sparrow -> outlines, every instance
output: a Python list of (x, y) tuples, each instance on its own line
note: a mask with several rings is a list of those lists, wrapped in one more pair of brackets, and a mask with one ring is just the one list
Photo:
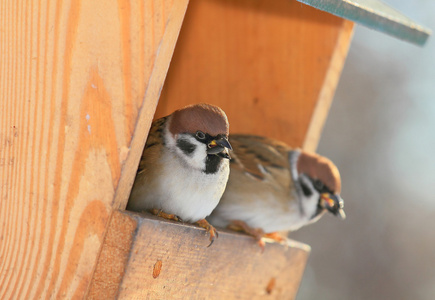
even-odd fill
[(330, 160), (317, 154), (291, 148), (282, 142), (263, 137), (251, 135), (231, 135), (229, 140), (233, 147), (231, 154), (230, 174), (226, 189), (218, 205), (208, 219), (211, 224), (218, 227), (227, 227), (234, 230), (243, 231), (255, 237), (263, 248), (264, 245), (263, 237), (285, 242), (286, 238), (282, 236), (281, 232), (295, 231), (303, 226), (316, 222), (327, 211), (344, 219), (343, 201), (340, 196), (341, 188), (341, 181), (338, 169)]
[(210, 246), (217, 236), (217, 231), (205, 219), (217, 205), (225, 189), (228, 179), (230, 170), (228, 149), (233, 149), (228, 141), (229, 125), (225, 112), (217, 106), (206, 104), (194, 104), (175, 111), (170, 115), (156, 120), (152, 123), (147, 141), (143, 151), (127, 207), (128, 210), (137, 211), (148, 211), (163, 218), (194, 223), (206, 229), (210, 236)]

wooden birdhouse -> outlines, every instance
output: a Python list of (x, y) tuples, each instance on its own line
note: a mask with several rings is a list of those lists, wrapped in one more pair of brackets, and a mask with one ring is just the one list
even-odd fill
[(204, 230), (191, 225), (166, 221), (152, 216), (124, 211), (152, 120), (191, 103), (206, 102), (220, 106), (228, 114), (231, 133), (254, 133), (282, 140), (293, 146), (315, 151), (351, 41), (353, 20), (422, 45), (430, 33), (394, 11), (374, 1), (214, 0), (151, 0), (67, 1), (45, 0), (25, 2), (21, 1), (2, 1), (0, 33), (0, 184), (0, 299), (208, 299), (255, 299), (263, 297), (293, 299), (296, 295), (310, 250), (309, 246), (294, 241), (287, 247), (277, 244), (268, 244), (263, 254), (251, 237), (223, 230), (214, 245), (210, 248)]

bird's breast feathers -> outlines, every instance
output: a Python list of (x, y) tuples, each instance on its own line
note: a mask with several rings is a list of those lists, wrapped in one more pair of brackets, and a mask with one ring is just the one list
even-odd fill
[(141, 175), (143, 184), (137, 187), (142, 189), (135, 194), (142, 199), (138, 199), (141, 204), (143, 210), (158, 208), (166, 212), (175, 214), (185, 221), (194, 222), (209, 215), (218, 203), (225, 189), (230, 169), (228, 160), (225, 159), (216, 173), (212, 174), (207, 174), (200, 170), (187, 167), (177, 154), (165, 149), (162, 153), (160, 159), (158, 174), (151, 172), (145, 172)]

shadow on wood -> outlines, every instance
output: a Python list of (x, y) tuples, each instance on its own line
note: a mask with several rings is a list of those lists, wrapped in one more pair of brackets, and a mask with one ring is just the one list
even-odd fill
[(263, 135), (283, 141), (294, 147), (303, 147), (308, 150), (315, 151), (349, 47), (353, 30), (353, 23), (294, 1), (284, 0), (237, 0), (195, 0), (190, 2), (175, 50), (155, 116), (157, 118), (169, 114), (176, 109), (192, 103), (205, 102), (220, 106), (227, 113), (230, 123), (230, 133), (247, 133)]

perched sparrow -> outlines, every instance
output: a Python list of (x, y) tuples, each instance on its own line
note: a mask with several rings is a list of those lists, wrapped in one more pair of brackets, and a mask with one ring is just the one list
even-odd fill
[(277, 232), (288, 231), (294, 231), (305, 225), (315, 222), (327, 211), (344, 218), (343, 201), (340, 197), (341, 183), (339, 172), (336, 166), (328, 159), (316, 154), (293, 149), (283, 143), (262, 137), (250, 135), (230, 135), (230, 141), (234, 148), (230, 165), (231, 173), (226, 190), (219, 204), (208, 219), (215, 226), (223, 227), (227, 226), (232, 229), (244, 231), (254, 236), (259, 240), (264, 236), (279, 240), (285, 239)]
[(142, 156), (127, 208), (134, 211), (149, 211), (168, 219), (181, 220), (192, 223), (196, 223), (200, 226), (206, 228), (210, 235), (211, 245), (217, 233), (214, 228), (205, 219), (217, 205), (225, 189), (228, 179), (230, 168), (228, 150), (232, 148), (228, 141), (229, 123), (223, 110), (218, 107), (206, 104), (198, 104), (185, 107), (153, 122)]

